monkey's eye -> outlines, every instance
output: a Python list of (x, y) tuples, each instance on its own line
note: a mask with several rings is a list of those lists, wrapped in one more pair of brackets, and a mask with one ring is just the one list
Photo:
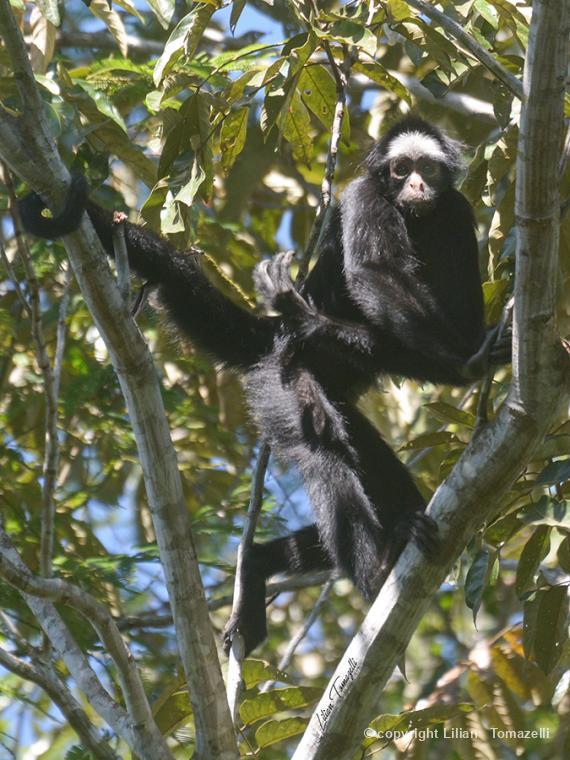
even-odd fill
[(433, 177), (437, 174), (438, 166), (436, 162), (429, 160), (422, 160), (419, 164), (419, 170), (422, 175), (427, 178)]
[(399, 159), (394, 162), (391, 167), (393, 175), (398, 178), (403, 178), (409, 175), (413, 167), (412, 161), (408, 159), (404, 158), (405, 159)]

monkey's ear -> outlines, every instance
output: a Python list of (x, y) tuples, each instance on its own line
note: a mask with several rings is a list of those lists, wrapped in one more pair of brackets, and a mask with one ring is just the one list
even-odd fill
[(84, 176), (79, 174), (73, 174), (65, 206), (61, 213), (53, 218), (43, 215), (46, 208), (45, 203), (37, 193), (30, 193), (18, 202), (18, 208), (23, 227), (28, 232), (38, 237), (49, 239), (55, 239), (75, 231), (81, 222), (88, 196), (88, 185)]
[(443, 147), (446, 157), (446, 163), (448, 168), (451, 173), (454, 180), (466, 169), (467, 164), (465, 158), (466, 147), (464, 143), (458, 140), (451, 138), (446, 134), (442, 132), (442, 141)]

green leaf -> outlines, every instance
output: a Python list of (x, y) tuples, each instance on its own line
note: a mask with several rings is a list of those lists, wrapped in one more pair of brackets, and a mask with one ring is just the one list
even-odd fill
[(196, 5), (177, 25), (171, 34), (165, 46), (163, 53), (155, 65), (154, 76), (154, 84), (158, 87), (164, 78), (183, 54), (188, 58), (192, 58), (212, 15), (217, 8), (213, 5), (206, 3)]
[(60, 26), (61, 21), (58, 4), (58, 0), (37, 0), (36, 4), (44, 17), (56, 27)]
[(519, 597), (534, 585), (534, 579), (540, 563), (548, 553), (550, 549), (550, 536), (551, 528), (543, 525), (537, 527), (523, 549), (517, 568), (516, 575), (516, 590)]
[(313, 142), (311, 136), (311, 125), (309, 113), (302, 101), (298, 91), (294, 91), (287, 108), (281, 112), (279, 120), (279, 125), (284, 138), (290, 143), (294, 159), (303, 163), (308, 166), (310, 165), (313, 151)]
[(325, 39), (331, 39), (348, 45), (352, 45), (362, 50), (372, 58), (375, 55), (377, 47), (377, 41), (376, 37), (365, 25), (352, 20), (340, 20), (333, 23), (327, 31), (323, 31), (315, 28), (313, 30), (318, 37)]
[(559, 528), (570, 529), (570, 501), (566, 500), (560, 501), (552, 499), (547, 496), (542, 496), (536, 504), (529, 508), (524, 509), (519, 515), (524, 520), (525, 524), (541, 524)]
[(570, 536), (566, 536), (559, 546), (557, 553), (558, 562), (562, 570), (570, 575)]
[(287, 57), (291, 65), (291, 73), (295, 74), (305, 65), (316, 48), (317, 44), (317, 37), (313, 32), (303, 35), (299, 35), (294, 45), (291, 39), (283, 48), (282, 55)]
[(412, 105), (412, 99), (410, 94), (406, 87), (395, 77), (391, 74), (377, 61), (371, 62), (365, 62), (356, 61), (353, 65), (353, 71), (362, 74), (372, 81), (393, 94), (410, 105)]
[(174, 0), (147, 0), (148, 4), (155, 15), (163, 29), (167, 29), (170, 25), (170, 23), (174, 14), (176, 5)]
[(64, 760), (93, 760), (93, 756), (89, 750), (84, 747), (80, 745), (74, 745), (66, 752)]
[(238, 70), (245, 70), (252, 65), (256, 65), (260, 62), (256, 59), (256, 54), (261, 54), (260, 58), (264, 56), (270, 51), (283, 45), (283, 42), (276, 42), (271, 44), (263, 43), (252, 44), (242, 48), (237, 52), (234, 50), (224, 52), (214, 57), (211, 61), (211, 65), (218, 69), (222, 68), (227, 71)]
[[(206, 174), (199, 162), (198, 158), (195, 154), (191, 167), (190, 176), (187, 182), (184, 183), (174, 197), (174, 201), (182, 203), (190, 209), (193, 204), (195, 196), (200, 187), (206, 178)], [(172, 231), (162, 227), (164, 234)]]
[(285, 688), (275, 689), (258, 694), (253, 698), (245, 699), (240, 706), (240, 717), (246, 725), (250, 725), (261, 719), (266, 718), (282, 711), (305, 708), (315, 703), (321, 696), (322, 692), (320, 688), (291, 686)]
[(499, 321), (505, 300), (505, 296), (509, 288), (509, 281), (505, 279), (484, 282), (482, 286), (484, 299), (486, 320), (488, 324), (493, 324)]
[(244, 107), (231, 112), (224, 120), (222, 125), (220, 138), (221, 160), (223, 169), (227, 173), (232, 166), (244, 147), (246, 139), (249, 109)]
[(399, 448), (399, 451), (420, 450), (433, 447), (444, 444), (447, 446), (458, 444), (461, 446), (465, 445), (456, 435), (448, 431), (435, 431), (437, 432), (425, 433), (420, 435), (410, 440)]
[(253, 78), (258, 75), (259, 71), (255, 69), (250, 69), (231, 82), (224, 91), (224, 96), (231, 105), (243, 98), (245, 89)]
[(288, 718), (280, 721), (274, 720), (269, 720), (257, 729), (255, 736), (259, 748), (263, 749), (297, 735), (303, 733), (308, 723), (308, 719), (294, 717), (296, 718)]
[(475, 427), (475, 418), (473, 414), (456, 408), (451, 405), (444, 402), (435, 402), (424, 405), (425, 409), (439, 419), (447, 423), (457, 423), (471, 427)]
[(500, 203), (497, 207), (493, 216), (489, 233), (489, 272), (494, 273), (496, 269), (498, 260), (508, 234), (514, 225), (515, 219), (514, 209), (515, 185), (514, 181), (509, 183), (508, 187)]
[(486, 581), (491, 568), (491, 556), (489, 551), (485, 547), (477, 553), (467, 574), (465, 584), (465, 599), (467, 607), (472, 610), (474, 623), (481, 603), (483, 593), (486, 587)]
[(563, 484), (570, 480), (570, 458), (566, 458), (551, 462), (545, 467), (536, 479), (536, 485), (550, 485)]
[(230, 29), (233, 35), (237, 24), (244, 8), (246, 4), (246, 0), (232, 0), (232, 7), (230, 19)]
[(477, 149), (474, 157), (470, 163), (467, 174), (459, 187), (461, 191), (473, 205), (478, 204), (483, 195), (487, 180), (487, 170), (488, 162), (486, 158), (486, 151), (487, 147), (483, 142)]
[(567, 639), (568, 595), (566, 586), (562, 585), (544, 590), (537, 591), (533, 599), (526, 602), (524, 607), (525, 613), (524, 623), (525, 633), (525, 649), (545, 674), (550, 673), (559, 661), (563, 646)]
[(303, 102), (315, 115), (327, 129), (331, 128), (334, 116), (336, 100), (336, 85), (332, 74), (322, 65), (304, 67), (299, 77), (297, 88)]
[(243, 663), (242, 668), (242, 678), (245, 684), (245, 689), (248, 690), (260, 683), (270, 680), (275, 681), (286, 681), (290, 678), (285, 672), (281, 671), (264, 661), (251, 658), (247, 658)]
[(186, 680), (184, 675), (178, 675), (167, 683), (162, 692), (153, 705), (152, 710), (155, 721), (162, 735), (167, 736), (181, 726), (188, 723), (192, 715), (192, 710), (188, 694)]
[(86, 81), (79, 80), (75, 80), (75, 84), (79, 87), (91, 98), (99, 112), (110, 119), (122, 129), (126, 134), (127, 130), (125, 122), (118, 110), (106, 94), (97, 89)]
[(499, 27), (499, 19), (497, 11), (487, 0), (475, 0), (473, 7), (477, 9), (483, 18), (497, 31)]
[(410, 17), (410, 8), (404, 0), (388, 0), (387, 5), (389, 12), (390, 16), (392, 20), (397, 22), (402, 21)]

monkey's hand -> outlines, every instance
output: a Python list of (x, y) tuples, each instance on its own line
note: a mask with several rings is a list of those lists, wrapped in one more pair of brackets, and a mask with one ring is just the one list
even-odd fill
[(316, 314), (305, 299), (296, 290), (290, 274), (290, 265), (294, 255), (293, 250), (285, 253), (280, 253), (270, 260), (264, 260), (255, 267), (253, 275), (254, 283), (257, 295), (260, 300), (266, 307), (278, 312), (284, 316), (296, 320), (302, 321), (308, 317), (315, 318)]
[(480, 378), (488, 371), (491, 366), (501, 365), (510, 363), (512, 350), (512, 331), (510, 327), (505, 328), (500, 323), (487, 329), (485, 337), (478, 351), (471, 357), (467, 361), (462, 369), (462, 375), (468, 380), (472, 380)]

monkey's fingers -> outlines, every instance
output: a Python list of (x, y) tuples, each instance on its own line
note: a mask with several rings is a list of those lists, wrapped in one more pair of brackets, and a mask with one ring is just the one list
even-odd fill
[(273, 280), (270, 275), (269, 268), (271, 262), (268, 260), (264, 260), (257, 265), (253, 272), (254, 287), (259, 298), (261, 299), (265, 306), (271, 307), (276, 294), (276, 289)]
[(285, 293), (294, 289), (294, 285), (290, 273), (290, 267), (294, 254), (293, 250), (286, 252), (277, 254), (270, 262), (267, 269), (267, 274), (270, 277), (277, 292), (281, 293)]
[(489, 353), (489, 363), (495, 365), (501, 365), (510, 363), (512, 359), (512, 329), (510, 326), (505, 329), (503, 333), (498, 335), (498, 336), (491, 346)]

